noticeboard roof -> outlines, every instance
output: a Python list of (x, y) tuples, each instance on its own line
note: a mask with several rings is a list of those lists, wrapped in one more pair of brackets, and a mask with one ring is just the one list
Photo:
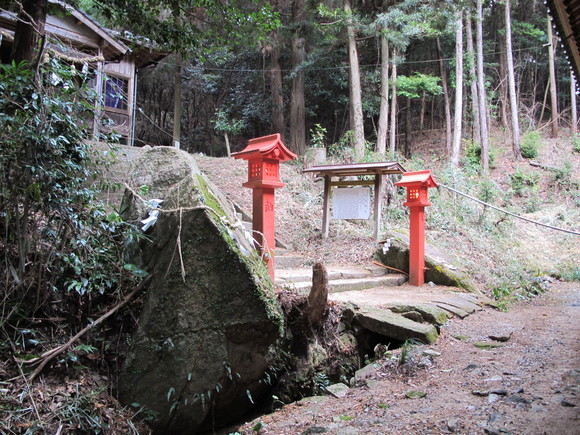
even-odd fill
[(303, 170), (303, 173), (312, 173), (321, 176), (351, 176), (374, 175), (378, 174), (382, 175), (389, 174), (402, 174), (407, 171), (396, 161), (392, 161), (390, 162), (358, 163), (351, 164), (335, 165), (314, 166)]

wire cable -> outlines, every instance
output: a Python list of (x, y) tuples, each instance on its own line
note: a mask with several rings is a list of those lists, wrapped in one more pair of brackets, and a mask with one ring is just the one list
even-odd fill
[(451, 191), (467, 198), (496, 210), (525, 221), (541, 226), (551, 229), (575, 235), (580, 236), (580, 232), (578, 232), (558, 227), (553, 226), (536, 221), (529, 219), (492, 205), (469, 195), (452, 188), (443, 184), (439, 183), (439, 186), (447, 189)]

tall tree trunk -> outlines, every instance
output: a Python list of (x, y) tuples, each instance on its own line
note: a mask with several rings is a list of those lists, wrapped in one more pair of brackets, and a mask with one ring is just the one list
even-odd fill
[(481, 161), (484, 171), (489, 170), (489, 148), (488, 139), (489, 137), (487, 111), (487, 100), (485, 88), (484, 66), (483, 57), (483, 23), (482, 0), (477, 0), (476, 42), (477, 58), (477, 83), (479, 108), (478, 113), (480, 118), (481, 140)]
[(571, 89), (571, 135), (577, 135), (577, 125), (578, 121), (577, 116), (577, 111), (576, 88), (576, 83), (574, 75), (571, 69), (570, 73)]
[(381, 35), (381, 78), (380, 99), (381, 99), (378, 126), (376, 150), (381, 156), (385, 156), (387, 139), (388, 127), (389, 101), (388, 102), (389, 86), (388, 78), (389, 68), (389, 50), (387, 38)]
[(395, 49), (393, 52), (393, 60), (391, 78), (392, 85), (391, 92), (391, 102), (390, 117), (389, 142), (391, 158), (395, 160), (396, 142), (397, 112), (397, 66), (395, 61), (398, 53)]
[(466, 17), (466, 27), (467, 49), (470, 62), (469, 63), (469, 77), (471, 94), (473, 129), (473, 134), (474, 142), (481, 145), (481, 132), (479, 112), (479, 102), (477, 86), (476, 65), (476, 57), (473, 43), (472, 20), (469, 12)]
[(172, 144), (174, 147), (179, 149), (181, 146), (181, 131), (182, 109), (182, 69), (183, 61), (181, 55), (178, 53), (175, 58), (174, 85), (174, 102), (173, 125), (173, 129)]
[(449, 94), (448, 84), (447, 71), (444, 64), (440, 40), (441, 39), (437, 38), (437, 48), (439, 63), (444, 100), (445, 124), (445, 143), (447, 152), (450, 156), (451, 153), (452, 137), (452, 129), (451, 114)]
[(548, 27), (548, 40), (549, 62), (549, 77), (551, 101), (551, 138), (557, 138), (559, 133), (558, 116), (558, 108), (555, 66), (555, 52), (554, 48), (555, 42), (552, 31), (552, 25), (550, 16), (548, 15), (547, 19)]
[[(305, 106), (304, 83), (304, 74), (300, 67), (305, 59), (305, 40), (302, 34), (302, 29), (301, 25), (297, 25), (291, 40), (291, 59), (294, 72), (291, 85), (290, 110), (290, 149), (297, 154), (303, 154), (306, 147)], [(303, 22), (304, 18), (305, 0), (293, 0), (292, 5), (292, 22), (298, 24)]]
[(461, 148), (462, 130), (463, 98), (463, 26), (462, 13), (460, 10), (456, 23), (457, 27), (456, 34), (456, 79), (455, 98), (454, 121), (453, 137), (451, 161), (453, 165), (457, 166), (459, 162), (459, 157)]
[(505, 51), (506, 39), (505, 33), (499, 37), (502, 41), (502, 47), (497, 49), (500, 51), (499, 56), (499, 73), (500, 77), (499, 90), (499, 107), (500, 125), (504, 128), (508, 129), (509, 123), (508, 109), (509, 93), (508, 78), (507, 55)]
[(505, 0), (505, 7), (506, 53), (508, 80), (511, 113), (512, 131), (512, 148), (514, 156), (516, 160), (521, 158), (520, 143), (520, 133), (517, 102), (515, 82), (515, 75), (513, 61), (511, 29), (511, 19), (510, 0)]
[(16, 62), (26, 61), (30, 64), (34, 63), (39, 53), (38, 41), (44, 36), (44, 30), (48, 5), (48, 0), (24, 0), (22, 3), (22, 10), (19, 12), (14, 35), (14, 41), (10, 58)]
[(407, 103), (405, 113), (405, 133), (404, 150), (404, 154), (405, 158), (410, 158), (411, 154), (411, 139), (412, 121), (411, 102), (411, 98), (407, 97)]
[(281, 68), (279, 58), (280, 52), (277, 39), (278, 34), (276, 32), (274, 44), (270, 52), (271, 65), (270, 70), (270, 79), (272, 103), (272, 133), (280, 133), (282, 142), (286, 142), (284, 135), (285, 129), (284, 110), (282, 76)]
[(424, 92), (421, 98), (420, 118), (419, 127), (421, 132), (423, 131), (424, 127), (424, 121), (426, 106), (426, 96)]
[(355, 160), (361, 159), (364, 155), (365, 149), (364, 122), (362, 106), (362, 94), (360, 80), (360, 70), (359, 66), (358, 53), (355, 36), (355, 31), (352, 17), (351, 0), (345, 0), (344, 5), (344, 9), (348, 17), (348, 39), (350, 90), (350, 111), (351, 127), (354, 131), (354, 150)]

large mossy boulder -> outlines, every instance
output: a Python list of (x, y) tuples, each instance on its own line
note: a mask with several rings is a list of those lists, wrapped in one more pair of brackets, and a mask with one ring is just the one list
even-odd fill
[[(480, 293), (476, 285), (466, 272), (457, 267), (449, 255), (429, 244), (425, 242), (425, 264), (426, 268), (424, 277), (426, 282), (431, 282), (440, 285), (460, 287), (471, 292)], [(394, 231), (390, 231), (384, 237), (385, 241), (383, 245), (375, 254), (375, 258), (383, 264), (400, 270), (409, 271), (409, 247), (410, 243), (408, 234)]]
[(157, 147), (143, 152), (133, 166), (121, 211), (125, 218), (138, 224), (150, 214), (146, 199), (163, 199), (162, 209), (155, 224), (145, 232), (144, 237), (129, 246), (130, 256), (127, 260), (154, 275), (138, 314), (138, 327), (131, 339), (118, 385), (120, 399), (123, 403), (143, 406), (154, 416), (153, 425), (157, 433), (194, 433), (212, 425), (224, 425), (246, 413), (267, 391), (268, 386), (263, 381), (271, 360), (273, 344), (280, 336), (283, 329), (283, 316), (273, 294), (273, 285), (260, 259), (251, 257), (249, 244), (240, 228), (233, 224), (236, 216), (228, 202), (200, 172), (193, 156), (174, 148)]

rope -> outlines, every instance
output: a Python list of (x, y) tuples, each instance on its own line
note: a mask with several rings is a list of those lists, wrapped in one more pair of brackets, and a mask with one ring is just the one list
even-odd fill
[(541, 226), (555, 230), (575, 235), (580, 236), (580, 232), (578, 232), (566, 229), (553, 226), (536, 221), (529, 219), (492, 205), (469, 195), (442, 184), (439, 184), (440, 187), (443, 187), (451, 191), (463, 196), (467, 198), (496, 210), (525, 221)]
[(80, 58), (80, 57), (69, 56), (66, 54), (60, 52), (53, 48), (49, 48), (48, 51), (52, 54), (61, 59), (68, 62), (79, 63), (85, 63), (104, 62), (105, 58), (101, 55), (93, 56), (89, 56)]

